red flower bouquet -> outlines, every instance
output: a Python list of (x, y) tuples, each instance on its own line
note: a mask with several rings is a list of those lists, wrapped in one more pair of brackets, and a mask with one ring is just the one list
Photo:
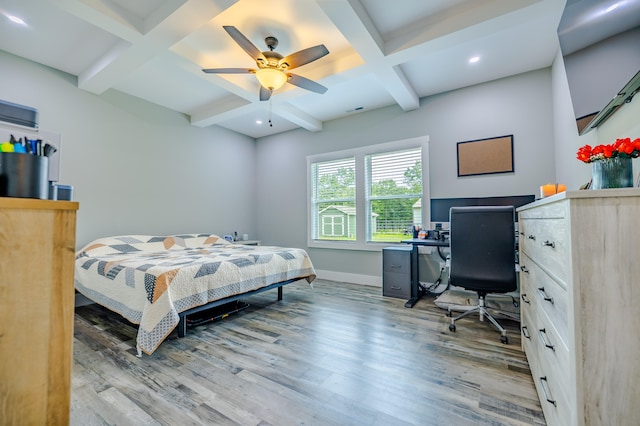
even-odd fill
[(586, 163), (617, 157), (626, 158), (635, 158), (640, 156), (640, 137), (632, 141), (631, 138), (625, 138), (623, 139), (617, 139), (614, 143), (605, 145), (598, 145), (592, 148), (590, 145), (585, 145), (577, 150), (577, 159)]

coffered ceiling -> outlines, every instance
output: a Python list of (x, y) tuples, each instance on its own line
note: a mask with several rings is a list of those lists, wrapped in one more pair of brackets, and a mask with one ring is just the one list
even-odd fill
[[(321, 132), (326, 121), (390, 105), (409, 111), (419, 107), (419, 98), (550, 66), (558, 48), (557, 30), (565, 0), (134, 0), (0, 0), (0, 49), (76, 76), (78, 88), (97, 94), (116, 90), (185, 114), (193, 125), (201, 127), (216, 125), (256, 138), (297, 128)], [(234, 26), (260, 50), (268, 50), (264, 40), (269, 35), (280, 41), (275, 51), (285, 55), (323, 43), (330, 53), (324, 57), (295, 69), (295, 73), (329, 88), (323, 95), (288, 84), (274, 91), (270, 101), (259, 101), (259, 86), (254, 74), (205, 74), (203, 68), (255, 68), (256, 62), (224, 31), (223, 26)], [(25, 22), (22, 26), (10, 20), (8, 16), (17, 16)], [(474, 63), (468, 62), (473, 56), (480, 59)]]

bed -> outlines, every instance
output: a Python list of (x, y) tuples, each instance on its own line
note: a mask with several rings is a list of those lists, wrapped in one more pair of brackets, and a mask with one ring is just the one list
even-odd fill
[(136, 345), (139, 357), (143, 351), (150, 356), (171, 332), (178, 326), (178, 336), (186, 334), (186, 321), (189, 314), (234, 301), (249, 294), (278, 288), (278, 300), (282, 299), (282, 285), (305, 279), (310, 285), (316, 276), (314, 268), (308, 255), (304, 249), (269, 246), (252, 246), (231, 243), (216, 235), (208, 234), (188, 234), (164, 236), (134, 235), (115, 236), (94, 240), (76, 253), (75, 262), (75, 289), (89, 299), (117, 313), (138, 326)]

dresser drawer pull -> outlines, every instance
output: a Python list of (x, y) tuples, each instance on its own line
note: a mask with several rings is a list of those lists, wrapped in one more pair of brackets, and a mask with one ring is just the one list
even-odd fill
[(400, 290), (403, 288), (399, 286), (391, 286), (390, 289), (393, 290)]
[(546, 241), (542, 244), (545, 246), (552, 247), (550, 248), (555, 248), (555, 244), (554, 242)]
[(395, 264), (390, 264), (389, 267), (392, 268), (401, 268), (402, 266), (403, 265)]
[(522, 326), (521, 328), (523, 336), (526, 338), (530, 340), (531, 338), (531, 336), (528, 331), (528, 327), (526, 326)]
[(521, 299), (522, 299), (524, 303), (530, 304), (530, 300), (527, 297), (526, 293), (522, 293), (521, 295)]
[(535, 235), (528, 235), (528, 236), (527, 238), (535, 241), (536, 240)]
[(546, 401), (554, 405), (554, 406), (558, 406), (557, 405), (556, 401), (549, 396), (549, 393), (546, 388), (546, 384), (548, 384), (548, 381), (546, 376), (542, 377), (540, 377), (540, 385)]
[(521, 265), (520, 268), (521, 271), (528, 274), (529, 272), (528, 268), (524, 265)]
[(546, 294), (544, 287), (540, 287), (539, 289), (538, 287), (538, 291), (545, 301), (549, 302), (552, 304), (554, 304), (554, 299)]
[(540, 338), (545, 346), (546, 347), (554, 351), (555, 353), (555, 345), (550, 344), (547, 340), (546, 329), (541, 329), (540, 328), (539, 333)]

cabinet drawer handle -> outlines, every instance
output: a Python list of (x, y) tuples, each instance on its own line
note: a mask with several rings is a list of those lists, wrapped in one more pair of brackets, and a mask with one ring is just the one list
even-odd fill
[(535, 235), (528, 235), (528, 236), (527, 238), (535, 241), (536, 240)]
[(554, 406), (558, 406), (557, 405), (556, 401), (549, 396), (549, 393), (546, 388), (546, 384), (548, 384), (548, 381), (546, 376), (542, 377), (540, 377), (540, 385), (544, 395), (546, 401), (554, 405)]
[(390, 288), (393, 290), (399, 290), (403, 287), (397, 286), (391, 286)]
[(526, 326), (522, 326), (521, 331), (522, 329), (522, 335), (523, 333), (524, 337), (530, 340), (531, 338), (531, 336), (528, 331), (528, 327)]
[(522, 293), (521, 295), (521, 299), (522, 299), (524, 303), (530, 304), (530, 300), (527, 297), (526, 293)]
[(544, 287), (540, 287), (539, 289), (538, 287), (538, 291), (545, 301), (549, 302), (552, 304), (554, 304), (554, 299), (546, 294)]
[(543, 244), (543, 245), (548, 247), (555, 248), (555, 244), (554, 242), (546, 241)]
[(539, 333), (540, 338), (545, 346), (546, 347), (554, 351), (555, 353), (555, 345), (550, 344), (547, 340), (546, 329), (541, 329), (540, 328)]
[(396, 264), (392, 264), (391, 263), (390, 268), (401, 268), (402, 266), (403, 265)]
[(521, 271), (528, 274), (529, 272), (528, 267), (527, 269), (526, 265), (521, 265), (520, 268)]

